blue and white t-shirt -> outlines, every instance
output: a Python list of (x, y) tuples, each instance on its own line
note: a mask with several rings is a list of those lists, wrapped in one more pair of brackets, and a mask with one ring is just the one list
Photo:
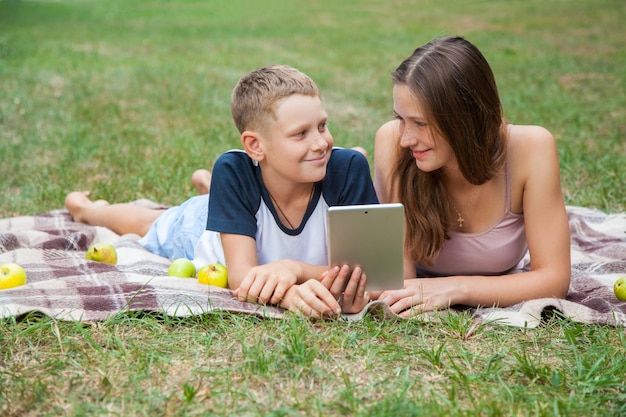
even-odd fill
[(151, 251), (173, 259), (180, 257), (192, 258), (196, 267), (218, 262), (225, 264), (219, 233), (225, 233), (246, 235), (255, 238), (259, 265), (283, 259), (291, 259), (315, 265), (325, 265), (328, 261), (326, 235), (326, 211), (329, 206), (360, 204), (374, 204), (378, 202), (372, 182), (368, 161), (361, 153), (350, 149), (333, 148), (325, 178), (316, 184), (312, 197), (302, 222), (296, 229), (290, 229), (281, 223), (277, 212), (262, 181), (260, 168), (245, 152), (238, 150), (226, 152), (214, 164), (210, 195), (194, 197), (178, 207), (171, 208), (157, 220), (142, 242)]

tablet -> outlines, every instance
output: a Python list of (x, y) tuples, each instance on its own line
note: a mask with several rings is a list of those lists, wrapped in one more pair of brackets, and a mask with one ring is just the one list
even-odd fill
[(327, 214), (327, 242), (330, 266), (346, 263), (353, 266), (360, 265), (363, 269), (367, 277), (367, 291), (374, 291), (398, 289), (403, 288), (404, 207), (401, 203), (385, 204), (338, 206), (329, 207)]

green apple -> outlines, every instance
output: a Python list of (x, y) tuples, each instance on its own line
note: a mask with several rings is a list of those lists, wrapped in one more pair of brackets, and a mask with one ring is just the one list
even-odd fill
[(115, 247), (113, 245), (106, 243), (97, 243), (90, 246), (86, 252), (85, 259), (104, 263), (111, 264), (117, 264), (117, 255)]
[(228, 288), (228, 275), (227, 268), (220, 264), (216, 263), (203, 266), (198, 272), (197, 276), (199, 283), (214, 286), (225, 288)]
[(184, 278), (188, 278), (195, 277), (196, 273), (196, 269), (194, 264), (189, 260), (185, 258), (178, 258), (173, 261), (168, 269), (168, 276), (172, 276)]
[(623, 276), (615, 281), (613, 289), (616, 297), (620, 300), (622, 301), (626, 301), (626, 276)]
[(20, 265), (13, 263), (7, 263), (0, 266), (0, 290), (5, 289), (11, 288), (19, 286), (26, 284), (27, 278), (25, 271)]

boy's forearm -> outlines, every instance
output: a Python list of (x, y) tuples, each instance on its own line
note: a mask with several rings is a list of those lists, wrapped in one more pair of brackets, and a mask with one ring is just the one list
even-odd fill
[(320, 275), (329, 269), (329, 267), (325, 265), (321, 266), (304, 263), (299, 261), (291, 260), (283, 260), (287, 263), (287, 267), (290, 268), (297, 278), (297, 283), (300, 284), (310, 279), (319, 279)]
[(291, 261), (296, 263), (299, 270), (296, 274), (298, 278), (298, 284), (302, 284), (310, 279), (318, 279), (324, 272), (328, 271), (328, 265), (314, 265), (303, 263), (305, 262)]

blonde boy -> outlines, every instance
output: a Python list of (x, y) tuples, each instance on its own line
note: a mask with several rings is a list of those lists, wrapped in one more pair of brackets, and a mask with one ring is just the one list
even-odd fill
[(240, 299), (265, 304), (277, 304), (313, 317), (325, 317), (360, 310), (369, 299), (365, 291), (365, 276), (359, 268), (337, 267), (328, 270), (327, 262), (325, 212), (332, 205), (369, 204), (377, 202), (366, 157), (357, 151), (333, 147), (333, 138), (327, 127), (327, 118), (318, 88), (308, 76), (290, 66), (276, 65), (257, 69), (240, 79), (233, 92), (231, 104), (232, 116), (240, 133), (243, 150), (226, 151), (214, 164), (209, 194), (194, 197), (179, 206), (165, 210), (151, 210), (128, 204), (109, 204), (103, 200), (91, 201), (82, 193), (70, 193), (66, 199), (66, 207), (77, 221), (107, 227), (120, 234), (133, 233), (143, 236), (140, 242), (151, 251), (171, 259), (182, 257), (192, 259), (197, 266), (218, 262), (225, 264), (229, 272), (229, 285)]

